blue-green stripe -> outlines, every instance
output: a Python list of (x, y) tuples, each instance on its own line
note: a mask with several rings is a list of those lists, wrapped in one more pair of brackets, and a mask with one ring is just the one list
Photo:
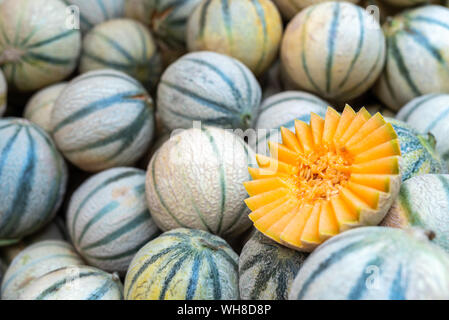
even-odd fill
[(332, 71), (334, 59), (336, 43), (339, 23), (340, 9), (340, 3), (335, 1), (333, 11), (333, 15), (329, 31), (327, 45), (328, 53), (326, 63), (326, 93), (330, 93), (332, 78)]

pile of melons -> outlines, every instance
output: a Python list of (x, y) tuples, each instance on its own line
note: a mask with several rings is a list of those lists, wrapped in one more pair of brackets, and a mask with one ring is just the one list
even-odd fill
[(23, 300), (290, 299), (449, 299), (449, 38), (449, 9), (446, 1), (408, 0), (343, 1), (277, 0), (0, 0), (0, 262), (1, 300)]

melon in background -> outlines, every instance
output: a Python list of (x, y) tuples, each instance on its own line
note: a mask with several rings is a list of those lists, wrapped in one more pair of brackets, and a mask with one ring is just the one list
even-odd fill
[(66, 166), (62, 157), (57, 150), (51, 139), (41, 128), (25, 119), (11, 118), (0, 119), (0, 168), (0, 241), (5, 243), (19, 239), (31, 234), (44, 226), (52, 220), (60, 206), (66, 188), (67, 172)]
[(179, 228), (165, 233), (150, 242), (138, 252), (132, 261), (125, 280), (125, 299), (130, 300), (233, 300), (239, 299), (238, 275), (238, 256), (224, 240), (216, 236), (201, 230)]
[(81, 36), (79, 30), (67, 28), (66, 23), (67, 15), (66, 6), (61, 0), (6, 0), (0, 6), (0, 26), (3, 32), (0, 33), (0, 65), (11, 88), (17, 89), (21, 91), (30, 91), (42, 88), (50, 84), (58, 82), (70, 75), (76, 66), (81, 46)]
[(32, 96), (25, 107), (23, 117), (33, 122), (43, 129), (48, 133), (51, 133), (51, 116), (54, 106), (56, 100), (68, 83), (64, 82), (49, 86), (39, 91)]
[(440, 248), (429, 241), (425, 232), (420, 229), (413, 229), (406, 231), (392, 228), (380, 227), (363, 227), (345, 232), (323, 244), (307, 259), (293, 282), (289, 296), (290, 300), (418, 300), (425, 299), (434, 300), (438, 299), (445, 300), (449, 299), (449, 256)]
[(242, 183), (250, 178), (247, 168), (248, 164), (254, 163), (252, 151), (239, 136), (229, 131), (212, 127), (204, 127), (185, 130), (173, 136), (160, 147), (153, 157), (148, 167), (146, 181), (146, 191), (149, 208), (154, 220), (160, 228), (165, 231), (181, 227), (205, 230), (223, 237), (235, 237), (242, 233), (251, 226), (247, 216), (248, 211), (243, 200), (248, 196)]
[(107, 69), (89, 72), (77, 77), (70, 82), (56, 101), (52, 115), (51, 124), (54, 139), (59, 149), (70, 162), (85, 171), (95, 172), (114, 167), (133, 165), (148, 149), (153, 136), (154, 126), (154, 109), (151, 97), (138, 81), (122, 72)]
[(84, 263), (70, 244), (64, 241), (56, 240), (49, 240), (36, 243), (26, 248), (12, 261), (7, 270), (4, 277), (1, 288), (1, 296), (2, 300), (16, 300), (19, 296), (21, 291), (35, 280), (49, 272), (65, 267), (70, 266), (83, 265)]
[(373, 115), (379, 112), (382, 116), (387, 117), (393, 118), (396, 114), (395, 112), (383, 106), (382, 104), (378, 103), (370, 103), (365, 106), (365, 107), (369, 113)]
[(281, 40), (283, 27), (280, 15), (275, 5), (269, 0), (246, 1), (236, 0), (207, 0), (200, 3), (189, 17), (187, 28), (187, 43), (189, 51), (199, 51), (203, 50), (219, 52), (235, 58), (242, 62), (257, 75), (261, 75), (264, 71), (268, 69), (276, 57)]
[(239, 259), (239, 279), (240, 297), (244, 300), (287, 300), (290, 287), (293, 280), (307, 257), (307, 254), (293, 250), (278, 244), (256, 231), (244, 246)]
[(7, 85), (6, 80), (4, 76), (2, 71), (0, 69), (0, 117), (3, 115), (6, 110), (7, 104)]
[(158, 112), (163, 124), (171, 130), (179, 128), (192, 128), (192, 121), (200, 121), (204, 125), (211, 125), (229, 128), (251, 128), (258, 114), (261, 95), (260, 85), (250, 70), (237, 60), (224, 55), (212, 52), (196, 52), (185, 55), (167, 68), (162, 77), (158, 89), (157, 100)]
[(449, 93), (449, 70), (447, 66), (449, 62), (449, 55), (446, 54), (449, 50), (449, 9), (439, 5), (429, 5), (406, 11), (396, 16), (383, 26), (387, 41), (387, 52), (386, 65), (381, 77), (375, 88), (375, 93), (382, 102), (392, 109), (398, 110), (414, 98), (431, 93)]
[(140, 23), (130, 19), (114, 19), (102, 23), (96, 26), (86, 34), (83, 40), (83, 50), (81, 55), (80, 68), (81, 73), (99, 69), (115, 69), (126, 73), (142, 83), (149, 90), (154, 90), (162, 71), (162, 64), (160, 56), (152, 36), (146, 27)]
[[(398, 7), (410, 7), (422, 4), (426, 4), (427, 3), (432, 2), (432, 1), (426, 0), (381, 0), (383, 1), (387, 4)], [(435, 1), (433, 1), (433, 2), (437, 2)]]
[[(274, 0), (274, 2), (277, 6), (285, 19), (289, 20), (295, 16), (299, 12), (303, 9), (309, 6), (314, 5), (318, 3), (332, 1), (330, 0)], [(345, 0), (345, 1), (355, 3), (357, 3), (361, 0)], [(337, 1), (342, 1), (344, 0), (334, 0)]]
[(89, 264), (109, 272), (117, 272), (122, 275), (126, 274), (130, 261), (139, 249), (159, 234), (158, 230), (151, 217), (145, 198), (145, 171), (133, 168), (113, 168), (93, 176), (83, 183), (71, 197), (67, 215), (67, 228), (73, 243), (77, 250)]
[[(388, 18), (400, 12), (400, 11), (404, 9), (400, 7), (394, 7), (387, 3), (388, 0), (387, 1), (381, 0), (362, 0), (359, 5), (373, 15), (378, 14), (379, 21), (380, 23), (384, 23)], [(374, 12), (369, 10), (369, 6), (370, 6), (375, 6), (379, 9), (375, 11)]]

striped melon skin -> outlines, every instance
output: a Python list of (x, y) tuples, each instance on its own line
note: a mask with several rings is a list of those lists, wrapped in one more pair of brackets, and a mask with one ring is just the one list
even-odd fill
[(41, 129), (27, 120), (15, 118), (0, 119), (0, 239), (9, 240), (21, 238), (36, 231), (48, 223), (54, 216), (59, 207), (65, 192), (67, 176), (65, 163), (49, 136)]
[(74, 5), (78, 7), (80, 12), (80, 26), (83, 33), (85, 33), (91, 29), (96, 25), (108, 20), (124, 17), (125, 7), (125, 0), (62, 0), (68, 5)]
[(68, 160), (83, 170), (95, 172), (113, 167), (132, 165), (146, 152), (152, 139), (154, 128), (154, 113), (152, 99), (140, 83), (122, 72), (107, 69), (88, 72), (72, 80), (57, 99), (52, 113), (51, 124), (53, 131), (53, 136), (58, 147)]
[(243, 248), (242, 252), (239, 259), (239, 279), (240, 297), (245, 300), (287, 300), (289, 289), (297, 273), (308, 255), (304, 253), (296, 251), (280, 245), (256, 231)]
[(4, 76), (2, 71), (0, 69), (0, 117), (3, 115), (6, 110), (7, 102), (7, 85), (6, 80)]
[(249, 180), (248, 164), (255, 164), (253, 151), (249, 148), (239, 136), (219, 128), (209, 127), (204, 127), (200, 129), (188, 129), (170, 138), (156, 153), (151, 160), (147, 170), (146, 185), (147, 201), (153, 218), (159, 227), (164, 231), (182, 227), (200, 229), (225, 237), (234, 237), (244, 232), (251, 225), (247, 215), (249, 211), (243, 201), (247, 196), (242, 182)]
[(138, 80), (148, 89), (153, 89), (159, 79), (162, 69), (162, 64), (160, 56), (152, 36), (145, 26), (138, 22), (128, 19), (115, 19), (101, 23), (88, 32), (84, 38), (83, 43), (83, 50), (80, 63), (80, 72), (85, 73), (89, 71), (101, 69), (114, 69), (124, 72)]
[(390, 108), (397, 110), (414, 98), (423, 95), (433, 93), (444, 93), (449, 92), (449, 72), (446, 66), (449, 62), (449, 57), (447, 53), (449, 49), (449, 9), (436, 5), (429, 5), (410, 10), (395, 16), (391, 21), (386, 23), (383, 27), (387, 40), (387, 55), (385, 68), (375, 88), (375, 92), (379, 99)]
[(399, 195), (389, 212), (383, 221), (382, 225), (399, 228), (406, 228), (412, 226), (422, 227), (424, 229), (433, 231), (436, 235), (434, 242), (449, 252), (449, 219), (448, 215), (449, 201), (449, 175), (445, 174), (427, 174), (414, 177), (404, 182), (401, 186)]
[(67, 13), (65, 4), (59, 0), (6, 0), (0, 6), (0, 65), (10, 86), (22, 91), (30, 91), (39, 89), (53, 83), (59, 82), (72, 73), (76, 66), (81, 47), (81, 36), (79, 30), (68, 29), (66, 25)]
[(117, 274), (110, 274), (96, 268), (85, 266), (72, 266), (59, 269), (48, 273), (37, 279), (31, 284), (26, 287), (21, 293), (18, 300), (123, 300), (123, 287)]
[(65, 81), (61, 83), (55, 84), (45, 88), (39, 91), (32, 96), (28, 102), (25, 108), (23, 116), (27, 119), (36, 124), (46, 131), (47, 133), (51, 133), (51, 116), (54, 106), (56, 100), (67, 84)]
[(201, 230), (178, 228), (164, 233), (159, 237), (145, 245), (135, 256), (126, 275), (124, 294), (126, 300), (233, 300), (239, 298), (238, 277), (238, 256), (223, 239)]
[(65, 267), (70, 266), (83, 265), (84, 263), (70, 244), (64, 241), (54, 240), (49, 240), (38, 242), (26, 248), (17, 256), (14, 259), (8, 268), (2, 283), (1, 291), (2, 295), (2, 300), (16, 300), (24, 288), (32, 283), (33, 281), (49, 272)]
[[(285, 19), (289, 20), (295, 16), (299, 12), (303, 9), (309, 6), (319, 3), (332, 1), (330, 0), (274, 0), (274, 2), (277, 6)], [(355, 3), (357, 3), (361, 0), (333, 0), (336, 1), (345, 1)]]
[(447, 138), (449, 134), (449, 127), (448, 123), (449, 115), (449, 94), (429, 94), (414, 99), (404, 106), (397, 115), (396, 118), (405, 122), (416, 129), (423, 134), (431, 133), (436, 138), (436, 150), (449, 165), (449, 141)]
[(398, 136), (402, 156), (401, 165), (402, 181), (408, 180), (414, 176), (429, 173), (435, 174), (447, 172), (447, 168), (445, 163), (435, 149), (434, 138), (430, 135), (422, 135), (410, 126), (401, 121), (387, 118), (387, 121), (392, 124)]
[(261, 97), (261, 91), (260, 86), (250, 70), (238, 61), (230, 57), (212, 52), (198, 52), (185, 55), (170, 66), (163, 74), (158, 89), (158, 97), (157, 104), (159, 114), (164, 125), (170, 129), (183, 128), (192, 128), (192, 121), (200, 121), (204, 124), (225, 127), (233, 127), (246, 128), (250, 127), (257, 116)]
[(275, 5), (269, 0), (252, 0), (248, 1), (234, 0), (206, 0), (197, 6), (189, 18), (187, 26), (187, 44), (189, 51), (198, 51), (203, 50), (219, 52), (233, 57), (241, 61), (257, 75), (262, 74), (269, 67), (276, 57), (282, 37), (283, 26), (280, 15)]
[(380, 74), (384, 65), (385, 55), (385, 38), (378, 23), (372, 19), (363, 8), (347, 2), (324, 2), (307, 8), (292, 19), (286, 29), (281, 48), (281, 60), (288, 79), (292, 80), (298, 88), (315, 93), (324, 98), (345, 102), (350, 99), (356, 98), (368, 90), (374, 83)]
[(160, 233), (152, 219), (146, 203), (145, 192), (145, 171), (132, 168), (113, 168), (93, 176), (81, 185), (73, 195), (70, 201), (67, 216), (67, 226), (72, 242), (78, 251), (89, 264), (105, 271), (118, 273), (124, 275), (133, 257), (141, 247)]
[(384, 300), (449, 299), (449, 257), (442, 249), (428, 241), (423, 230), (411, 230), (405, 231), (393, 228), (379, 227), (364, 227), (347, 231), (331, 239), (318, 248), (305, 262), (294, 281), (289, 294), (289, 300), (304, 299), (360, 300), (365, 299), (369, 300), (378, 299)]

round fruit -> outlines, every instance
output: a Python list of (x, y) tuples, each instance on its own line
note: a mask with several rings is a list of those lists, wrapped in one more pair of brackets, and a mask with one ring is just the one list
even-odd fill
[(0, 240), (12, 240), (24, 237), (36, 231), (48, 223), (54, 216), (59, 207), (65, 192), (67, 176), (65, 163), (49, 136), (41, 129), (27, 120), (14, 118), (0, 119)]
[(200, 3), (189, 17), (187, 28), (187, 42), (189, 51), (195, 51), (206, 50), (219, 52), (234, 57), (242, 62), (258, 76), (267, 70), (276, 57), (282, 36), (282, 23), (280, 15), (275, 5), (269, 0), (242, 1), (238, 0), (207, 0)]
[(4, 76), (2, 71), (0, 69), (0, 117), (3, 115), (6, 110), (7, 102), (7, 85), (6, 80)]
[(130, 300), (220, 300), (239, 299), (238, 278), (238, 256), (224, 240), (209, 233), (200, 230), (179, 228), (165, 233), (150, 242), (141, 249), (134, 258), (125, 279), (125, 299)]
[(369, 89), (374, 83), (380, 74), (384, 65), (385, 55), (385, 38), (379, 25), (363, 8), (347, 2), (326, 2), (321, 4), (308, 7), (295, 17), (288, 25), (282, 42), (281, 53), (281, 60), (288, 79), (295, 83), (298, 88), (316, 93), (323, 98), (344, 101), (358, 97)]
[(211, 52), (198, 52), (185, 55), (170, 66), (164, 73), (158, 88), (158, 97), (157, 104), (159, 114), (164, 125), (170, 129), (185, 128), (192, 128), (192, 121), (200, 121), (204, 124), (223, 127), (242, 128), (252, 127), (253, 122), (257, 116), (261, 97), (261, 91), (260, 86), (250, 70), (238, 61), (227, 56)]
[(226, 237), (234, 237), (244, 232), (251, 224), (247, 217), (248, 211), (243, 201), (247, 195), (242, 183), (250, 178), (247, 169), (247, 165), (253, 162), (253, 152), (239, 136), (223, 129), (211, 127), (204, 127), (200, 129), (189, 129), (171, 137), (154, 155), (148, 167), (146, 182), (146, 192), (150, 211), (157, 225), (164, 231), (181, 227), (200, 229)]
[(22, 290), (36, 279), (44, 275), (49, 272), (65, 267), (70, 266), (83, 265), (84, 263), (70, 244), (64, 241), (54, 240), (48, 240), (46, 241), (38, 242), (26, 248), (16, 256), (6, 271), (1, 288), (1, 296), (2, 300), (14, 300), (18, 298)]
[(76, 66), (81, 46), (81, 38), (80, 31), (75, 29), (68, 29), (66, 25), (67, 13), (67, 7), (61, 0), (5, 0), (0, 6), (0, 26), (2, 30), (0, 34), (0, 64), (11, 87), (23, 91), (30, 91), (39, 89), (51, 84), (62, 80), (71, 74)]
[(343, 233), (322, 245), (307, 259), (293, 282), (289, 296), (290, 300), (301, 299), (335, 299), (342, 300), (379, 299), (384, 300), (449, 299), (449, 257), (443, 250), (429, 242), (424, 231), (418, 229), (405, 231), (392, 228), (378, 227), (363, 227)]
[(110, 68), (124, 72), (138, 80), (148, 89), (153, 89), (159, 79), (162, 69), (162, 63), (154, 41), (150, 33), (145, 26), (135, 21), (128, 19), (116, 19), (104, 22), (96, 26), (85, 35), (83, 42), (83, 50), (80, 63), (80, 72), (83, 73), (94, 70)]
[(98, 171), (114, 167), (132, 165), (147, 151), (152, 139), (154, 128), (154, 115), (152, 99), (144, 88), (136, 80), (121, 72), (110, 70), (99, 70), (86, 73), (72, 80), (56, 100), (51, 120), (51, 126), (53, 130), (53, 136), (58, 147), (68, 160), (85, 171)]
[[(299, 12), (303, 9), (307, 7), (318, 3), (324, 2), (328, 2), (331, 0), (274, 0), (275, 3), (278, 7), (284, 17), (288, 20), (292, 18)], [(343, 0), (354, 3), (357, 3), (361, 0)], [(344, 1), (342, 0), (333, 0), (336, 1)]]

